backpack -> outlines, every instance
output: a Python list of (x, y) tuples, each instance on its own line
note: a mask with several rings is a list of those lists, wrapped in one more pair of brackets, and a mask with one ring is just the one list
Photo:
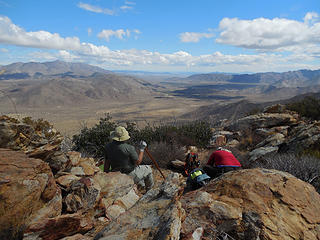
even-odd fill
[(193, 190), (197, 189), (204, 186), (209, 182), (211, 178), (201, 169), (199, 168), (197, 168), (191, 171), (187, 180), (187, 187), (191, 188)]
[(191, 152), (187, 154), (184, 167), (185, 172), (188, 177), (189, 173), (193, 170), (192, 169), (198, 168), (200, 165), (200, 160), (198, 158), (198, 154), (196, 153)]

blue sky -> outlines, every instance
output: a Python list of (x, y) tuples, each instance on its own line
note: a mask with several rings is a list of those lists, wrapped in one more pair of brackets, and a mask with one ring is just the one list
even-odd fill
[(0, 0), (0, 65), (5, 65), (10, 63), (35, 61), (39, 62), (59, 60), (73, 62), (83, 62), (112, 70), (130, 70), (188, 72), (265, 72), (274, 71), (278, 72), (301, 69), (320, 69), (320, 0), (241, 0), (186, 0), (182, 1), (124, 0), (83, 0), (79, 1), (69, 0)]

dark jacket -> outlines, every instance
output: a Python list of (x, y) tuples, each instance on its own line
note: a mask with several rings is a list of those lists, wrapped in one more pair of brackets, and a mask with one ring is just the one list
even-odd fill
[(134, 147), (134, 146), (131, 145), (124, 142), (112, 141), (112, 142), (107, 144), (105, 150), (105, 159), (109, 160), (111, 164), (111, 170), (114, 171), (119, 171), (123, 173), (128, 173), (134, 170), (135, 166), (135, 162), (136, 163), (138, 159), (138, 155)]

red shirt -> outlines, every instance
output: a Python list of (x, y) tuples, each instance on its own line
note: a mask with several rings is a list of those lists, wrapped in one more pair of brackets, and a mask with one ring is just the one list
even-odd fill
[(222, 150), (218, 150), (214, 152), (213, 152), (210, 157), (208, 161), (207, 165), (210, 165), (219, 167), (223, 166), (223, 167), (227, 166), (236, 167), (241, 167), (241, 165), (240, 163), (231, 152), (226, 151)]

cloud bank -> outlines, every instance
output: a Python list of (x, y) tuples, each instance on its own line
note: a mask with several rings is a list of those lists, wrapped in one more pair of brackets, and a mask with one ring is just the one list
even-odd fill
[(117, 15), (118, 12), (123, 11), (121, 12), (126, 12), (133, 9), (135, 4), (135, 2), (132, 2), (126, 1), (124, 5), (120, 6), (119, 8), (111, 9), (107, 8), (103, 8), (99, 6), (89, 4), (81, 2), (79, 2), (77, 6), (82, 9), (90, 12), (99, 13), (114, 16), (112, 15)]
[(141, 33), (140, 31), (136, 29), (132, 30), (126, 29), (127, 30), (121, 29), (115, 30), (111, 30), (107, 29), (109, 30), (102, 30), (97, 36), (100, 38), (104, 39), (108, 42), (109, 41), (111, 37), (115, 37), (119, 39), (124, 39), (126, 37), (130, 37), (131, 33), (137, 34), (136, 35)]
[[(45, 31), (28, 32), (16, 25), (7, 16), (0, 16), (0, 43), (5, 44), (32, 48), (43, 49), (42, 51), (33, 54), (33, 58), (49, 59), (56, 58), (68, 61), (83, 61), (109, 68), (129, 67), (161, 69), (171, 68), (180, 69), (190, 68), (195, 69), (214, 69), (219, 66), (219, 71), (266, 71), (282, 67), (293, 68), (309, 68), (314, 66), (312, 62), (320, 58), (320, 49), (319, 45), (320, 33), (319, 24), (317, 20), (318, 14), (310, 13), (305, 16), (302, 22), (278, 18), (270, 20), (262, 18), (251, 20), (244, 20), (224, 18), (220, 23), (221, 33), (216, 42), (257, 50), (256, 54), (240, 54), (236, 55), (226, 54), (216, 51), (198, 56), (194, 56), (187, 52), (182, 50), (171, 53), (162, 53), (155, 51), (133, 49), (121, 50), (111, 50), (106, 46), (83, 42), (77, 37), (63, 37), (58, 34)], [(133, 34), (140, 34), (139, 30), (103, 30), (97, 35), (108, 41), (112, 36), (121, 39), (129, 37)], [(204, 37), (212, 37), (207, 35), (189, 34), (188, 40), (196, 41)], [(44, 49), (53, 49), (58, 51), (49, 53)], [(301, 44), (304, 51), (299, 51)], [(284, 49), (290, 53), (283, 54)]]
[(201, 38), (211, 38), (215, 35), (212, 33), (205, 33), (189, 32), (185, 32), (180, 34), (180, 41), (183, 42), (199, 42)]
[(225, 18), (220, 22), (219, 27), (221, 34), (216, 40), (217, 43), (228, 44), (228, 45), (261, 51), (300, 51), (307, 47), (319, 47), (320, 41), (320, 25), (318, 13), (311, 12), (306, 14), (303, 22), (281, 18), (268, 19), (264, 18), (259, 18), (251, 20), (242, 20), (235, 18)]

